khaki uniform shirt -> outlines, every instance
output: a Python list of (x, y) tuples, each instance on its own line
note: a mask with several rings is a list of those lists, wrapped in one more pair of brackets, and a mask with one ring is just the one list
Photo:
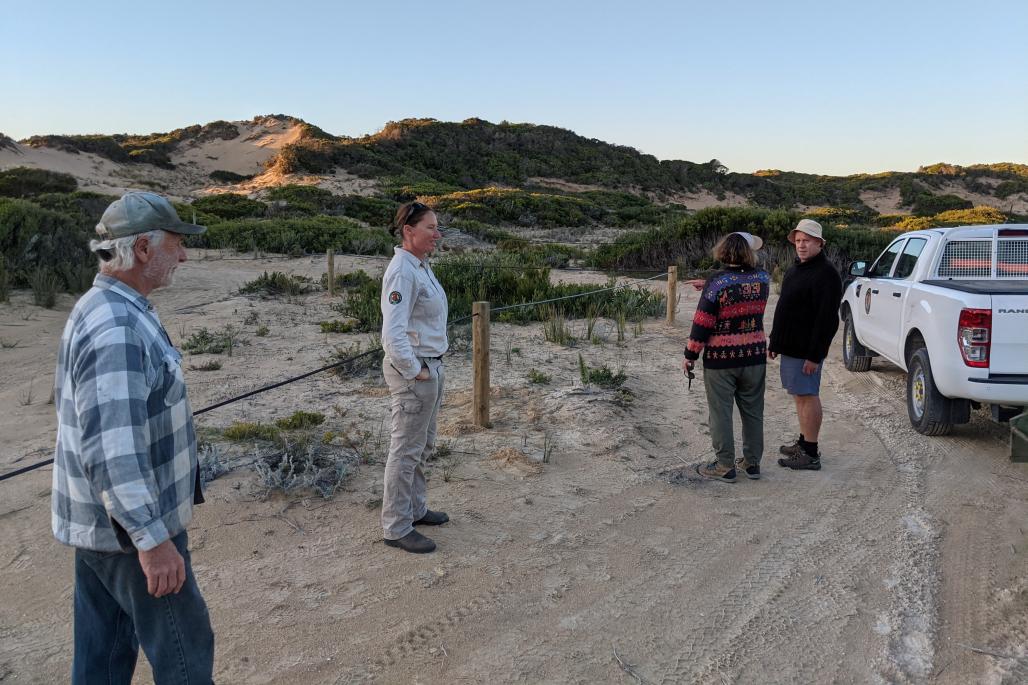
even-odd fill
[(448, 302), (445, 292), (428, 264), (400, 247), (396, 247), (392, 258), (384, 274), (380, 304), (383, 316), (382, 342), (386, 358), (404, 378), (411, 380), (421, 371), (422, 359), (440, 357), (448, 350), (447, 330)]

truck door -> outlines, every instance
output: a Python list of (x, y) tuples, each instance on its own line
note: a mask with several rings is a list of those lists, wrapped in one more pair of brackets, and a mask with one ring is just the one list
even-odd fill
[(876, 348), (883, 355), (897, 361), (903, 361), (904, 333), (906, 306), (912, 283), (910, 279), (914, 271), (917, 261), (927, 242), (927, 238), (913, 237), (908, 239), (900, 252), (890, 277), (881, 279), (878, 286), (879, 293), (873, 296), (874, 319), (879, 326), (878, 332), (882, 335), (881, 348)]
[[(906, 238), (900, 238), (895, 241), (881, 254), (868, 271), (865, 278), (860, 279), (860, 302), (853, 313), (855, 325), (859, 340), (881, 354), (887, 354), (887, 350), (883, 349), (886, 323), (881, 312), (882, 290), (883, 284), (889, 279), (894, 265)], [(891, 297), (887, 292), (884, 297)]]

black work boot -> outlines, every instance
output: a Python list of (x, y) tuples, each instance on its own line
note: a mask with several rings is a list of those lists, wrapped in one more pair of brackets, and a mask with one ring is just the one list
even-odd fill
[(416, 531), (411, 531), (408, 535), (396, 540), (385, 539), (384, 541), (387, 546), (396, 547), (408, 552), (413, 553), (420, 554), (433, 552), (436, 548), (434, 541)]
[(440, 525), (449, 521), (448, 515), (444, 512), (438, 512), (427, 510), (424, 516), (413, 523), (413, 525)]

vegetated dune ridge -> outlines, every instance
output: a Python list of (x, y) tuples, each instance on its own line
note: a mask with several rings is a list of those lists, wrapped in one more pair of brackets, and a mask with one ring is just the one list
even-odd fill
[[(265, 188), (295, 183), (320, 185), (336, 192), (359, 193), (375, 184), (354, 178), (342, 171), (317, 177), (306, 174), (283, 174), (267, 167), (283, 148), (299, 140), (304, 130), (303, 123), (288, 117), (266, 116), (247, 121), (231, 122), (238, 132), (234, 137), (185, 140), (177, 144), (169, 155), (173, 169), (145, 163), (124, 163), (111, 160), (99, 154), (41, 144), (31, 145), (8, 140), (8, 145), (0, 147), (0, 170), (22, 166), (71, 174), (83, 190), (117, 195), (130, 190), (149, 189), (164, 193), (176, 199), (186, 199), (212, 193), (226, 192), (258, 194)], [(211, 178), (211, 172), (224, 171), (250, 178), (233, 183), (219, 183)]]
[(992, 206), (1008, 214), (1028, 215), (1028, 167), (1022, 164), (930, 165), (913, 172), (891, 172), (837, 177), (766, 169), (752, 174), (730, 172), (715, 159), (705, 163), (657, 159), (627, 147), (586, 138), (552, 126), (487, 122), (476, 118), (457, 123), (415, 118), (386, 124), (380, 132), (358, 138), (337, 137), (295, 117), (268, 114), (248, 121), (216, 122), (142, 136), (36, 136), (20, 142), (0, 137), (0, 170), (20, 166), (70, 173), (83, 189), (114, 194), (145, 186), (181, 199), (228, 191), (260, 197), (267, 188), (293, 183), (317, 185), (341, 194), (376, 194), (384, 182), (428, 188), (437, 195), (441, 186), (453, 189), (539, 186), (556, 192), (573, 193), (599, 189), (628, 191), (660, 203), (675, 203), (690, 208), (749, 205), (777, 208), (843, 207), (887, 215), (910, 213), (919, 195), (962, 199), (975, 206)]
[[(441, 441), (451, 453), (429, 467), (430, 502), (451, 515), (452, 523), (430, 531), (440, 550), (427, 556), (405, 555), (380, 544), (379, 509), (388, 399), (379, 373), (346, 379), (320, 375), (202, 416), (197, 423), (204, 436), (237, 420), (269, 422), (300, 409), (325, 413), (324, 430), (350, 435), (370, 458), (330, 501), (309, 493), (267, 496), (249, 467), (255, 445), (216, 441), (235, 469), (212, 482), (189, 530), (196, 572), (217, 632), (216, 681), (232, 683), (491, 682), (793, 683), (797, 682), (1022, 683), (1028, 680), (1028, 604), (1025, 466), (1008, 462), (1003, 432), (979, 416), (947, 438), (927, 438), (912, 432), (903, 407), (903, 373), (881, 362), (863, 375), (847, 373), (835, 348), (825, 370), (824, 470), (792, 473), (774, 465), (775, 447), (794, 435), (793, 406), (769, 366), (764, 479), (730, 484), (700, 482), (685, 465), (710, 456), (701, 373), (689, 392), (678, 364), (697, 294), (685, 291), (674, 327), (652, 318), (619, 346), (610, 320), (596, 324), (602, 343), (563, 347), (543, 341), (540, 327), (492, 323), (492, 429), (470, 425), (470, 353), (459, 343), (447, 358), (447, 396), (440, 422)], [(319, 277), (323, 259), (261, 260), (193, 251), (173, 286), (152, 297), (176, 345), (201, 327), (242, 329), (233, 356), (186, 356), (186, 376), (194, 409), (321, 364), (334, 346), (368, 341), (368, 336), (323, 334), (316, 322), (335, 317), (325, 292), (268, 301), (235, 295), (238, 287), (268, 269)], [(0, 680), (47, 684), (66, 680), (71, 660), (72, 551), (53, 542), (49, 530), (49, 468), (0, 484)], [(55, 409), (47, 403), (58, 339), (73, 298), (62, 294), (57, 310), (40, 310), (21, 291), (0, 308), (3, 380), (0, 386), (0, 471), (51, 456)], [(628, 394), (581, 384), (577, 355), (590, 365), (624, 369)], [(340, 257), (336, 267), (380, 273), (385, 260)], [(603, 284), (604, 274), (556, 272), (552, 278)], [(551, 378), (545, 386), (526, 380), (532, 368)], [(137, 683), (152, 682), (142, 658)], [(220, 371), (195, 368), (217, 359)]]

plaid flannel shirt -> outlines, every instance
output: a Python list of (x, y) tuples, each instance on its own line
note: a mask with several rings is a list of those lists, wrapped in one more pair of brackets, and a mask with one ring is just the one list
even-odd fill
[(64, 544), (99, 551), (149, 550), (183, 531), (191, 519), (193, 503), (201, 501), (194, 428), (181, 367), (181, 359), (148, 300), (126, 284), (101, 274), (72, 310), (64, 330), (59, 351), (54, 398), (59, 420), (53, 475), (52, 526), (55, 537)]

